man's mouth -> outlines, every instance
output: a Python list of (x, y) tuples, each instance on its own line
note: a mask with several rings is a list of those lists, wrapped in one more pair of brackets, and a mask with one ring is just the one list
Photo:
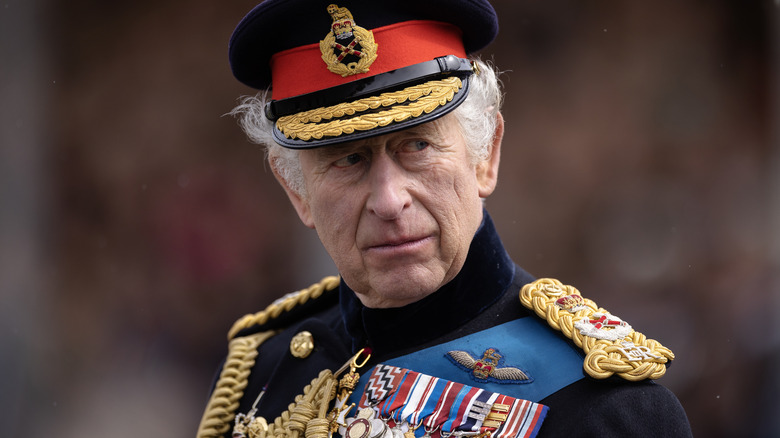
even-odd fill
[(389, 239), (372, 244), (367, 247), (367, 251), (392, 252), (394, 251), (399, 252), (410, 250), (414, 250), (426, 244), (432, 237), (430, 236), (423, 236), (419, 237), (409, 237)]

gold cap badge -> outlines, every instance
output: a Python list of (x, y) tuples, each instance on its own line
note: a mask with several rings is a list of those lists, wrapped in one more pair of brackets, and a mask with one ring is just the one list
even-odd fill
[(338, 7), (335, 3), (326, 7), (333, 20), (331, 30), (320, 43), (320, 48), (323, 60), (327, 66), (328, 70), (344, 77), (361, 73), (367, 73), (372, 63), (376, 60), (378, 46), (374, 40), (373, 32), (356, 25), (351, 13), (346, 7)]

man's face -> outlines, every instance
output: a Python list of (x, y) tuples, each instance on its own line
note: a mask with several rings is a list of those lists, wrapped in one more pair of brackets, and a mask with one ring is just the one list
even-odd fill
[(497, 175), (499, 134), (491, 159), (480, 163), (473, 163), (454, 117), (446, 116), (431, 123), (374, 138), (299, 152), (307, 196), (302, 197), (287, 190), (303, 222), (315, 229), (346, 283), (357, 293), (363, 304), (369, 307), (398, 307), (421, 299), (450, 281), (462, 268), (472, 239), (482, 219), (481, 198), (492, 193)]

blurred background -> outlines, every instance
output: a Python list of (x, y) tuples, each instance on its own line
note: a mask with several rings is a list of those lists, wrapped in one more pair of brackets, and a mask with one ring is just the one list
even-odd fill
[[(256, 3), (252, 1), (161, 0), (144, 2), (7, 0), (0, 3), (0, 376), (0, 437), (193, 436), (207, 398), (211, 379), (226, 350), (226, 333), (234, 319), (261, 309), (275, 298), (335, 272), (313, 234), (301, 224), (264, 163), (262, 150), (248, 143), (232, 118), (225, 116), (240, 95), (254, 93), (233, 79), (226, 60), (227, 42), (235, 24)], [(778, 269), (780, 257), (779, 7), (777, 1), (607, 0), (493, 0), (502, 24), (499, 39), (481, 54), (505, 71), (507, 129), (499, 187), (487, 205), (514, 260), (535, 275), (557, 277), (672, 349), (678, 357), (662, 382), (679, 395), (697, 436), (779, 436), (780, 344)]]

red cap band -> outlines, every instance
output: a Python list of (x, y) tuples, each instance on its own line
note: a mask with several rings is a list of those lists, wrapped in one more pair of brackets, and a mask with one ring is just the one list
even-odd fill
[(370, 72), (345, 77), (329, 71), (323, 59), (318, 42), (276, 53), (271, 59), (272, 81), (272, 98), (277, 100), (317, 91), (434, 59), (438, 57), (452, 54), (462, 58), (466, 57), (460, 27), (446, 23), (431, 21), (416, 20), (404, 22), (378, 28), (372, 30), (378, 48), (376, 61), (370, 66)]

